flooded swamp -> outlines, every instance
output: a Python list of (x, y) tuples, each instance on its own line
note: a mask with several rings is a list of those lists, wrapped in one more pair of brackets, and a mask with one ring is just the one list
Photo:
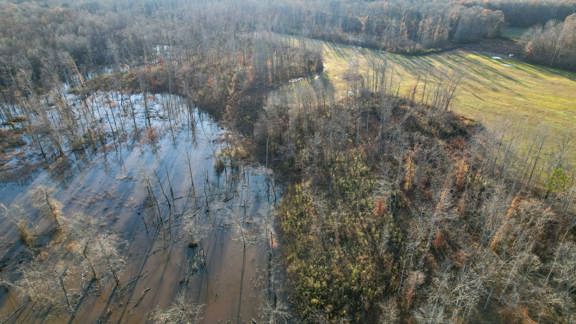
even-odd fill
[(237, 160), (239, 135), (220, 127), (214, 119), (181, 97), (165, 94), (125, 94), (114, 92), (97, 92), (83, 99), (64, 90), (55, 92), (41, 101), (29, 101), (20, 106), (4, 106), (0, 118), (3, 145), (0, 149), (0, 323), (112, 322), (116, 323), (171, 322), (184, 318), (207, 323), (259, 323), (273, 313), (280, 313), (278, 269), (276, 262), (277, 247), (273, 218), (274, 208), (281, 195), (271, 171), (260, 165)]

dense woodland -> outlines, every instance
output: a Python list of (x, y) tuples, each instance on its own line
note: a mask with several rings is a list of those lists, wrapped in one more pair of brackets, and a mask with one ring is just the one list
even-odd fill
[[(68, 2), (66, 1), (0, 1), (0, 163), (20, 165), (1, 178), (7, 181), (38, 169), (86, 150), (95, 152), (138, 133), (149, 139), (156, 137), (149, 117), (148, 94), (174, 94), (205, 111), (243, 137), (237, 145), (243, 162), (260, 163), (273, 170), (285, 189), (276, 215), (281, 245), (281, 264), (286, 276), (290, 316), (271, 313), (270, 323), (289, 318), (296, 322), (415, 323), (505, 322), (510, 323), (568, 323), (576, 321), (576, 236), (574, 219), (576, 174), (572, 164), (564, 158), (573, 142), (558, 143), (550, 156), (543, 153), (544, 141), (534, 141), (527, 152), (512, 152), (508, 134), (492, 134), (480, 124), (449, 111), (459, 84), (457, 76), (446, 76), (446, 81), (417, 84), (410, 96), (400, 97), (385, 60), (373, 63), (369, 75), (360, 75), (352, 62), (346, 74), (347, 97), (337, 98), (318, 87), (295, 105), (288, 100), (267, 101), (268, 94), (295, 79), (309, 77), (313, 86), (322, 82), (322, 55), (297, 41), (279, 41), (275, 34), (302, 36), (410, 54), (420, 54), (499, 37), (504, 26), (533, 27), (522, 39), (527, 60), (567, 69), (576, 69), (576, 4), (570, 1), (548, 2), (492, 0), (482, 1), (215, 1), (193, 0)], [(30, 282), (43, 280), (40, 268), (53, 261), (42, 252), (49, 244), (31, 243), (26, 224), (19, 223), (20, 238), (29, 249), (22, 265), (3, 265), (0, 272), (4, 289), (13, 289), (51, 311), (66, 312), (73, 308), (66, 292), (60, 300), (36, 296)], [(90, 281), (100, 277), (119, 283), (120, 260), (117, 250), (101, 246), (85, 250), (80, 262), (92, 272)], [(108, 100), (94, 104), (92, 95), (111, 92), (120, 97), (141, 93), (147, 124), (137, 124), (132, 99), (118, 109)], [(34, 193), (43, 212), (60, 227), (62, 210), (45, 189)], [(179, 299), (174, 309), (182, 323), (197, 321), (201, 312)], [(97, 225), (92, 224), (69, 235), (102, 237)], [(62, 290), (55, 277), (46, 290)], [(169, 124), (175, 123), (176, 108), (166, 114)], [(150, 321), (169, 322), (171, 317), (157, 315)], [(27, 149), (28, 154), (12, 154), (18, 149)], [(70, 228), (81, 227), (75, 219)], [(103, 262), (95, 267), (91, 260)]]
[(334, 41), (385, 49), (396, 52), (409, 53), (417, 53), (450, 47), (459, 44), (498, 36), (504, 24), (504, 16), (501, 11), (490, 10), (477, 6), (456, 6), (447, 2), (433, 1), (424, 3), (398, 1), (376, 2), (330, 2), (315, 1), (296, 4), (291, 2), (278, 9), (272, 9), (272, 30), (285, 33), (299, 34)]
[(529, 60), (539, 63), (571, 70), (576, 70), (576, 13), (569, 16), (563, 21), (551, 21), (542, 26), (534, 27), (524, 35), (524, 48), (525, 54)]
[(467, 5), (479, 5), (492, 10), (499, 10), (503, 12), (506, 18), (507, 24), (514, 27), (530, 27), (536, 25), (543, 25), (552, 20), (562, 21), (568, 16), (576, 12), (576, 2), (573, 0), (542, 0), (538, 1), (526, 0), (486, 0), (482, 1), (474, 0), (464, 0), (463, 3)]
[(307, 320), (315, 322), (415, 322), (430, 323), (492, 321), (515, 322), (531, 321), (550, 322), (570, 322), (574, 313), (573, 279), (574, 223), (569, 212), (573, 205), (574, 193), (569, 193), (569, 181), (563, 167), (553, 168), (546, 199), (533, 193), (534, 183), (533, 167), (538, 164), (536, 155), (514, 158), (506, 150), (506, 144), (496, 142), (477, 125), (436, 107), (425, 106), (379, 93), (367, 93), (354, 100), (312, 109), (289, 110), (283, 107), (272, 107), (265, 111), (269, 117), (261, 125), (270, 125), (264, 133), (271, 139), (273, 153), (283, 157), (279, 168), (296, 177), (285, 194), (278, 214), (285, 245), (288, 277), (294, 290), (294, 306)]

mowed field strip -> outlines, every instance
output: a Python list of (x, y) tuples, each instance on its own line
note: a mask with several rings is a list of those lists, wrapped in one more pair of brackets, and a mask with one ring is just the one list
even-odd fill
[(568, 156), (571, 163), (576, 165), (576, 73), (568, 72), (530, 64), (508, 57), (505, 52), (498, 56), (464, 50), (458, 50), (421, 56), (409, 56), (303, 38), (286, 37), (292, 42), (298, 42), (308, 47), (320, 49), (323, 55), (326, 76), (338, 97), (346, 96), (347, 84), (344, 78), (351, 62), (357, 62), (359, 72), (364, 76), (369, 75), (373, 60), (386, 60), (388, 73), (392, 74), (402, 96), (410, 93), (420, 77), (420, 85), (426, 77), (430, 80), (438, 79), (438, 75), (458, 78), (460, 82), (453, 105), (452, 110), (466, 117), (479, 121), (491, 131), (500, 132), (504, 129), (517, 140), (519, 148), (524, 149), (537, 138), (546, 136), (547, 150), (551, 151), (567, 137), (575, 138)]

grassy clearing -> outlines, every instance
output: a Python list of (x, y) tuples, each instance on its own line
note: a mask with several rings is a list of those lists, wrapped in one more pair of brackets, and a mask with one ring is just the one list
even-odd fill
[(519, 40), (522, 36), (529, 28), (515, 27), (507, 27), (503, 29), (502, 33), (502, 37), (507, 38), (511, 40)]
[[(530, 64), (507, 57), (504, 53), (499, 59), (483, 53), (460, 50), (422, 56), (406, 56), (379, 51), (312, 40), (305, 40), (306, 47), (321, 47), (324, 57), (325, 75), (339, 97), (346, 95), (347, 86), (344, 76), (352, 61), (358, 62), (359, 73), (368, 76), (372, 61), (385, 59), (388, 63), (388, 70), (393, 72), (394, 82), (399, 88), (399, 94), (406, 95), (413, 89), (419, 77), (421, 81), (426, 78), (431, 81), (437, 81), (447, 77), (460, 77), (461, 81), (452, 109), (458, 113), (481, 122), (489, 129), (498, 133), (505, 131), (509, 137), (515, 139), (517, 147), (525, 150), (537, 138), (546, 136), (548, 150), (553, 150), (565, 137), (576, 138), (576, 74)], [(573, 165), (576, 161), (576, 150), (571, 149), (568, 159)]]

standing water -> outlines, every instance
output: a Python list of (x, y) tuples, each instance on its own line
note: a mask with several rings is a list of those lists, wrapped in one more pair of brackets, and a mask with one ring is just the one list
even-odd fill
[[(0, 266), (3, 283), (0, 289), (0, 319), (4, 322), (22, 323), (101, 322), (139, 323), (144, 321), (169, 322), (185, 318), (207, 323), (228, 322), (239, 323), (260, 321), (274, 299), (271, 259), (275, 243), (271, 214), (279, 195), (269, 171), (262, 167), (242, 164), (231, 159), (236, 135), (221, 128), (207, 115), (185, 103), (184, 99), (170, 95), (126, 95), (108, 92), (95, 94), (84, 100), (72, 95), (60, 96), (74, 112), (68, 117), (55, 104), (41, 114), (31, 114), (21, 127), (24, 145), (7, 150), (0, 158), (0, 210), (1, 225)], [(15, 114), (25, 114), (16, 108)]]

